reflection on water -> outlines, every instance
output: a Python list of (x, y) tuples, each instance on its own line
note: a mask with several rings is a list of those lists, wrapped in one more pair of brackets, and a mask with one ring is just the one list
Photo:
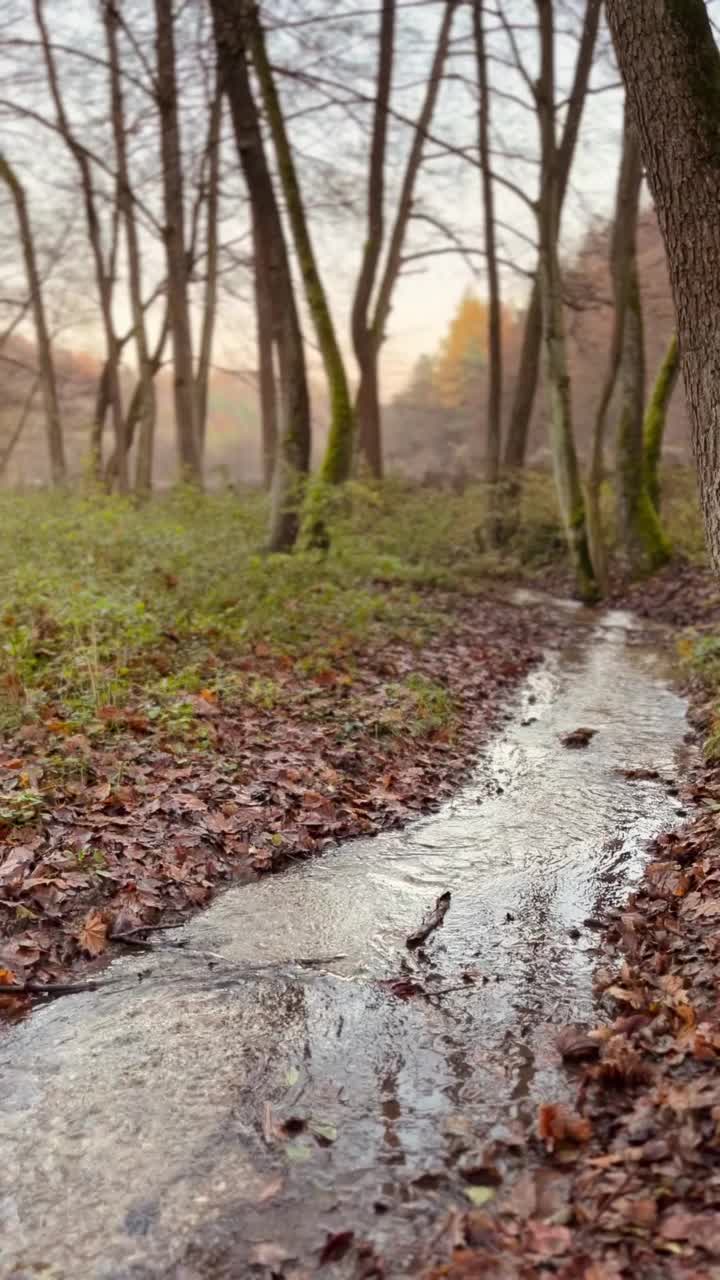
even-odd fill
[[(212, 970), (177, 951), (150, 958), (151, 975), (137, 980), (146, 958), (116, 962), (121, 989), (64, 1000), (11, 1031), (2, 1043), (0, 1218), (4, 1264), (53, 1263), (62, 1275), (109, 1277), (173, 1275), (174, 1260), (184, 1258), (184, 1276), (200, 1275), (211, 1246), (238, 1275), (253, 1241), (278, 1240), (302, 1258), (320, 1246), (327, 1230), (348, 1226), (403, 1251), (420, 1239), (424, 1221), (411, 1185), (421, 1174), (442, 1170), (457, 1125), (479, 1140), (500, 1121), (512, 1121), (566, 1088), (551, 1041), (557, 1024), (592, 1017), (591, 980), (597, 938), (582, 922), (622, 899), (640, 866), (646, 839), (675, 820), (675, 807), (663, 783), (625, 781), (619, 769), (650, 767), (670, 777), (684, 728), (684, 704), (665, 684), (653, 653), (627, 641), (624, 615), (609, 615), (574, 651), (549, 661), (527, 679), (516, 712), (471, 780), (442, 811), (400, 832), (354, 843), (280, 876), (229, 892), (183, 932), (189, 947), (222, 953), (228, 963)], [(451, 910), (421, 958), (410, 960), (402, 942), (439, 891), (452, 890)], [(401, 973), (410, 963), (440, 987), (460, 986), (437, 1001), (396, 999), (372, 980)], [(312, 1118), (325, 1133), (325, 1146), (303, 1133), (290, 1145), (267, 1141), (267, 1115)], [(587, 750), (562, 750), (557, 738), (580, 725), (598, 730)], [(292, 965), (300, 957), (344, 955), (317, 973)], [(256, 960), (284, 962), (260, 977), (241, 978), (241, 965)], [(402, 1215), (378, 1216), (372, 1206), (388, 1196), (404, 1204)]]

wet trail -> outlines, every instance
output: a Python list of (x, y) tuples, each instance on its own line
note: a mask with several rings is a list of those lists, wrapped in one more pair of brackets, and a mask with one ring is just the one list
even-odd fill
[[(532, 673), (470, 782), (440, 812), (402, 831), (353, 843), (273, 878), (230, 891), (177, 935), (186, 948), (132, 956), (111, 966), (115, 986), (44, 1007), (0, 1039), (0, 1276), (124, 1280), (128, 1278), (312, 1274), (327, 1233), (350, 1229), (385, 1255), (387, 1276), (402, 1275), (427, 1246), (435, 1207), (459, 1185), (455, 1157), (459, 1145), (473, 1152), (495, 1133), (567, 1090), (552, 1043), (558, 1024), (592, 1017), (591, 981), (598, 936), (583, 922), (622, 900), (640, 869), (647, 838), (677, 822), (678, 805), (665, 781), (628, 781), (620, 770), (652, 768), (672, 780), (685, 728), (684, 703), (669, 687), (660, 660), (621, 614), (607, 614), (599, 621), (577, 623), (577, 644)], [(410, 957), (403, 942), (439, 892), (452, 890), (451, 911), (420, 957)], [(409, 965), (425, 987), (458, 988), (437, 999), (398, 999), (377, 980), (403, 975)], [(564, 750), (558, 737), (581, 725), (598, 729), (587, 750)], [(296, 964), (299, 958), (342, 954), (343, 958), (312, 969)], [(289, 1139), (272, 1131), (288, 1116), (305, 1122)], [(351, 1274), (349, 1257), (335, 1272)], [(270, 966), (248, 975), (246, 965)]]

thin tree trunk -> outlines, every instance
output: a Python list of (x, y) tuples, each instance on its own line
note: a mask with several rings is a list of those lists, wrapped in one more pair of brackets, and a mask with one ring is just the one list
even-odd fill
[(42, 381), (41, 376), (36, 376), (27, 395), (15, 427), (9, 439), (0, 453), (0, 480), (4, 477), (15, 449), (19, 441), (32, 408), (32, 404), (38, 388)]
[(661, 508), (660, 464), (668, 410), (677, 381), (680, 368), (679, 350), (677, 334), (673, 334), (656, 378), (645, 415), (643, 428), (645, 459), (645, 470), (647, 489), (655, 510), (659, 513)]
[(297, 538), (310, 456), (310, 409), (302, 337), (282, 224), (263, 144), (259, 116), (250, 81), (244, 25), (240, 22), (235, 0), (210, 0), (221, 75), (229, 103), (240, 163), (244, 174), (250, 200), (254, 239), (266, 264), (273, 312), (273, 328), (277, 336), (281, 389), (281, 423), (273, 478), (269, 546), (272, 551), (290, 551)]
[(165, 244), (167, 264), (168, 294), (174, 365), (174, 396), (178, 451), (184, 480), (199, 484), (202, 477), (193, 363), (193, 350), (188, 289), (188, 263), (185, 243), (182, 159), (179, 120), (173, 9), (172, 0), (155, 0), (157, 89), (160, 118), (160, 134), (165, 216)]
[[(510, 471), (524, 467), (537, 384), (543, 333), (542, 302), (539, 273), (533, 284), (526, 314), (521, 355), (508, 427), (503, 465)], [(603, 0), (587, 0), (583, 26), (565, 122), (557, 160), (557, 234), (559, 234), (561, 216), (573, 161), (590, 78)]]
[(210, 371), (217, 308), (219, 245), (218, 227), (220, 188), (220, 151), (222, 120), (223, 96), (218, 76), (210, 111), (206, 152), (208, 168), (206, 218), (206, 277), (202, 324), (195, 382), (197, 401), (197, 417), (200, 453), (204, 454), (206, 438)]
[(596, 414), (592, 442), (592, 450), (587, 487), (587, 518), (593, 565), (601, 590), (605, 593), (608, 588), (608, 556), (600, 509), (601, 488), (604, 475), (605, 445), (609, 410), (623, 362), (626, 321), (631, 292), (631, 279), (641, 179), (636, 140), (630, 130), (626, 106), (623, 134), (623, 144), (616, 192), (615, 209), (609, 256), (609, 267), (614, 299), (613, 322), (607, 372)]
[[(412, 213), (417, 179), (421, 166), (427, 137), (434, 114), (449, 48), (452, 25), (460, 0), (446, 0), (423, 100), (418, 114), (401, 184), (394, 223), (391, 232), (383, 269), (378, 284), (372, 323), (374, 342), (372, 351), (373, 367), (371, 375), (374, 385), (378, 386), (378, 368), (379, 356), (391, 307), (393, 293), (401, 270), (404, 244)], [(380, 442), (376, 445), (369, 444), (368, 448), (380, 453)]]
[(255, 0), (240, 0), (239, 6), (273, 141), (279, 173), (308, 306), (315, 330), (327, 381), (330, 401), (330, 428), (326, 450), (320, 473), (321, 480), (332, 485), (344, 483), (349, 477), (352, 460), (354, 428), (354, 413), (344, 361), (316, 260), (303, 199), (281, 105), (265, 45), (265, 39)]
[(497, 254), (493, 177), (491, 165), (490, 118), (490, 88), (485, 37), (485, 0), (475, 0), (473, 7), (473, 26), (479, 97), (478, 128), (478, 140), (481, 171), (485, 241), (489, 299), (488, 316), (488, 354), (489, 358), (485, 461), (485, 479), (488, 486), (488, 506), (487, 535), (491, 545), (497, 541), (498, 501), (497, 487), (500, 469), (502, 423), (501, 416), (503, 367), (501, 290)]
[(720, 112), (720, 59), (704, 0), (635, 0), (630, 7), (621, 0), (608, 0), (607, 16), (640, 139), (642, 157), (655, 202), (668, 259), (678, 326), (678, 334), (707, 541), (716, 569), (720, 571), (720, 351), (717, 338), (720, 327), (720, 170), (717, 159)]
[(370, 305), (383, 246), (384, 232), (384, 172), (388, 116), (392, 79), (395, 25), (395, 0), (382, 0), (378, 64), (368, 180), (366, 240), (352, 308), (351, 327), (354, 348), (360, 374), (356, 405), (359, 445), (373, 476), (382, 478), (382, 452), (378, 371), (370, 312)]
[[(139, 452), (145, 447), (142, 436), (145, 421), (144, 408), (146, 404), (145, 391), (142, 379), (136, 383), (128, 408), (125, 423), (125, 433), (128, 452), (132, 449), (138, 425), (140, 427)], [(167, 306), (163, 322), (154, 350), (149, 354), (148, 369), (153, 386), (162, 362), (169, 333), (169, 316)], [(105, 471), (106, 483), (111, 489), (117, 465), (117, 455), (114, 451), (108, 461)], [(155, 420), (153, 418), (152, 430), (149, 443), (153, 444)], [(142, 494), (149, 492), (137, 486), (138, 492)], [(153, 405), (155, 409), (156, 401), (153, 396)], [(140, 462), (138, 457), (138, 467)]]
[(267, 490), (271, 488), (277, 443), (278, 425), (276, 382), (274, 354), (277, 336), (274, 331), (270, 276), (257, 235), (253, 237), (255, 241), (254, 260), (254, 289), (257, 336), (259, 395), (261, 418), (261, 436), (263, 483)]
[(558, 255), (558, 154), (555, 141), (555, 85), (553, 0), (535, 0), (540, 29), (541, 67), (537, 90), (537, 99), (541, 138), (541, 190), (538, 213), (547, 389), (549, 398), (550, 436), (558, 498), (579, 594), (585, 600), (597, 598), (597, 590), (589, 550), (584, 502), (573, 432), (570, 386), (564, 325), (561, 272)]
[[(150, 493), (152, 486), (152, 464), (156, 410), (154, 381), (151, 370), (142, 294), (142, 262), (133, 196), (130, 183), (127, 147), (127, 136), (118, 37), (120, 21), (115, 0), (105, 0), (103, 10), (111, 89), (111, 113), (117, 170), (119, 211), (124, 224), (127, 252), (130, 299), (139, 374), (140, 411), (141, 427), (135, 475), (135, 489), (142, 494)], [(125, 446), (129, 454), (132, 442), (127, 414), (125, 425)], [(118, 460), (116, 448), (115, 455), (115, 468)]]
[(637, 225), (642, 174), (639, 139), (626, 111), (624, 145), (625, 193), (627, 205), (625, 212), (627, 220), (618, 236), (617, 289), (626, 292), (626, 312), (623, 333), (621, 371), (622, 400), (617, 432), (617, 460), (616, 467), (618, 528), (624, 558), (632, 573), (652, 572), (668, 559), (669, 551), (646, 486), (643, 432), (645, 396), (645, 342), (637, 258)]
[(128, 491), (127, 447), (124, 438), (124, 422), (119, 372), (118, 347), (112, 312), (113, 281), (112, 272), (106, 269), (103, 251), (101, 227), (97, 211), (91, 170), (88, 155), (71, 130), (65, 109), (44, 13), (43, 0), (33, 0), (35, 20), (40, 36), (50, 91), (56, 114), (58, 129), (77, 165), (82, 189), (86, 223), (94, 264), (105, 338), (109, 405), (111, 410), (116, 449), (119, 461), (117, 477), (118, 487), (121, 491)]
[(0, 152), (0, 179), (8, 188), (14, 204), (32, 308), (43, 402), (51, 481), (54, 487), (61, 486), (66, 480), (66, 466), (61, 418), (51, 341), (46, 316), (41, 281), (36, 259), (33, 235), (23, 187), (13, 167)]

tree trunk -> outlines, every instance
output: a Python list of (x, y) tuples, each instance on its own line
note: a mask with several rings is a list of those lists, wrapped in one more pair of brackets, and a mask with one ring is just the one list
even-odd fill
[(392, 80), (395, 22), (395, 0), (383, 0), (381, 18), (376, 92), (368, 177), (367, 232), (363, 256), (352, 307), (351, 330), (360, 377), (356, 406), (360, 452), (364, 455), (373, 476), (382, 478), (382, 453), (378, 375), (374, 336), (369, 311), (383, 244), (384, 232), (384, 172), (388, 114)]
[(720, 169), (717, 162), (720, 109), (720, 58), (703, 0), (637, 0), (630, 6), (616, 0), (608, 0), (608, 19), (638, 129), (642, 154), (667, 252), (678, 327), (678, 333), (707, 540), (716, 569), (720, 569), (720, 349), (717, 338), (720, 322)]
[[(521, 469), (525, 463), (529, 431), (535, 399), (543, 334), (543, 312), (539, 274), (533, 284), (526, 314), (521, 356), (509, 421), (504, 460), (505, 467), (510, 471)], [(560, 228), (560, 221), (574, 156), (591, 73), (603, 0), (587, 0), (583, 25), (567, 112), (558, 154), (557, 193), (557, 235)]]
[(354, 413), (345, 366), (312, 244), (304, 203), (272, 69), (266, 51), (264, 34), (255, 0), (239, 0), (240, 18), (245, 27), (246, 37), (260, 87), (277, 160), (277, 164), (308, 306), (314, 326), (327, 381), (330, 403), (330, 427), (326, 451), (320, 474), (321, 481), (332, 485), (344, 483), (349, 477), (352, 461), (354, 426)]
[(655, 510), (659, 514), (661, 507), (660, 465), (667, 413), (677, 381), (680, 365), (677, 335), (673, 334), (657, 376), (646, 411), (643, 429), (645, 457), (645, 470), (647, 489)]
[(485, 461), (485, 478), (488, 488), (488, 519), (486, 523), (488, 539), (491, 545), (496, 544), (498, 533), (498, 498), (497, 489), (500, 467), (502, 422), (501, 413), (503, 368), (501, 291), (497, 255), (493, 176), (491, 164), (490, 113), (490, 88), (485, 37), (485, 0), (475, 0), (473, 7), (473, 26), (479, 97), (478, 130), (479, 155), (481, 168), (484, 226), (488, 284), (488, 353), (489, 361)]
[(597, 591), (589, 550), (584, 503), (573, 433), (570, 386), (564, 325), (561, 272), (558, 255), (558, 155), (555, 143), (555, 86), (553, 0), (535, 0), (540, 29), (541, 59), (540, 79), (536, 90), (541, 137), (541, 189), (538, 211), (540, 262), (547, 389), (549, 402), (551, 445), (558, 498), (579, 594), (585, 600), (596, 599)]
[[(138, 425), (140, 427), (136, 465), (136, 471), (143, 475), (151, 474), (152, 459), (143, 459), (143, 451), (148, 448), (152, 450), (154, 439), (156, 400), (153, 395), (153, 418), (150, 431), (146, 433), (144, 412), (147, 403), (143, 381), (139, 380), (136, 384), (128, 408), (125, 421), (125, 435), (128, 451), (132, 450)], [(161, 365), (169, 333), (169, 319), (167, 306), (163, 322), (154, 350), (149, 354), (149, 375), (153, 384)], [(117, 455), (114, 451), (108, 461), (105, 473), (107, 485), (111, 489), (117, 466)], [(141, 494), (150, 492), (136, 482), (136, 490)]]
[(394, 291), (401, 269), (404, 244), (412, 213), (417, 179), (422, 162), (426, 140), (433, 118), (447, 58), (453, 21), (458, 8), (459, 0), (446, 0), (424, 96), (416, 122), (399, 194), (395, 219), (390, 236), (384, 267), (379, 279), (372, 322), (373, 345), (368, 366), (368, 397), (371, 402), (370, 413), (377, 404), (377, 438), (370, 438), (370, 428), (366, 430), (365, 452), (381, 456), (381, 427), (378, 388), (379, 382), (378, 365)]
[(51, 481), (55, 487), (63, 485), (67, 477), (60, 409), (50, 335), (46, 317), (41, 281), (36, 259), (33, 235), (23, 187), (13, 168), (0, 152), (0, 180), (8, 187), (15, 209), (33, 315), (34, 323), (40, 383), (42, 391)]
[(160, 133), (165, 219), (164, 235), (167, 264), (168, 295), (174, 364), (174, 398), (179, 457), (184, 480), (198, 484), (202, 478), (193, 363), (193, 350), (188, 291), (188, 263), (185, 243), (182, 163), (178, 111), (173, 7), (172, 0), (155, 0), (157, 91), (160, 119)]
[(278, 426), (275, 362), (276, 335), (274, 327), (270, 276), (267, 264), (264, 260), (261, 243), (255, 234), (254, 263), (254, 287), (257, 339), (259, 394), (261, 421), (261, 436), (263, 483), (267, 491), (271, 488), (277, 444)]
[[(123, 492), (128, 490), (127, 448), (124, 438), (124, 422), (119, 372), (119, 354), (112, 309), (113, 291), (113, 271), (106, 268), (103, 249), (101, 227), (97, 210), (91, 169), (87, 152), (77, 139), (70, 128), (60, 88), (51, 42), (44, 15), (44, 0), (33, 0), (34, 14), (40, 38), (50, 91), (56, 114), (58, 130), (75, 161), (79, 172), (88, 236), (93, 258), (106, 346), (107, 390), (108, 405), (111, 410), (116, 449), (119, 459), (117, 477), (118, 488)], [(96, 453), (92, 464), (98, 466)]]
[(623, 224), (617, 235), (616, 291), (625, 293), (625, 312), (620, 373), (622, 400), (618, 425), (616, 473), (618, 524), (623, 556), (632, 573), (652, 572), (668, 559), (669, 551), (661, 530), (657, 514), (648, 495), (644, 459), (643, 422), (645, 399), (645, 342), (637, 258), (637, 224), (642, 176), (642, 166), (637, 135), (626, 111), (624, 151), (625, 188), (623, 193), (626, 201)]
[[(139, 382), (141, 430), (135, 477), (135, 489), (142, 494), (150, 493), (152, 486), (152, 462), (156, 411), (154, 379), (151, 370), (142, 294), (142, 263), (134, 200), (130, 184), (127, 148), (127, 137), (118, 38), (119, 17), (114, 0), (105, 0), (103, 11), (111, 86), (111, 112), (117, 171), (119, 210), (123, 220), (126, 239), (131, 309), (139, 374)], [(125, 446), (129, 454), (132, 442), (126, 418), (125, 431), (126, 435)], [(117, 468), (117, 449), (114, 463)]]
[(302, 337), (289, 262), (280, 215), (264, 148), (257, 107), (252, 91), (247, 60), (244, 24), (240, 21), (235, 0), (211, 0), (215, 36), (223, 84), (228, 98), (239, 157), (249, 194), (254, 240), (267, 267), (274, 330), (277, 336), (281, 391), (281, 424), (273, 478), (269, 546), (274, 551), (289, 551), (296, 541), (310, 456), (310, 409)]
[(215, 324), (217, 310), (219, 245), (218, 230), (220, 188), (220, 154), (223, 96), (218, 78), (210, 111), (206, 157), (208, 169), (206, 215), (206, 279), (202, 322), (197, 370), (195, 380), (197, 403), (197, 423), (201, 459), (204, 454), (206, 436), (210, 372)]

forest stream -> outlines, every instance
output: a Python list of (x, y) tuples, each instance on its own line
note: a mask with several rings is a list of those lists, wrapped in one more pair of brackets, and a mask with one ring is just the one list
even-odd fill
[[(74, 1280), (313, 1275), (321, 1260), (325, 1276), (358, 1276), (358, 1241), (369, 1242), (389, 1277), (417, 1273), (443, 1215), (469, 1191), (463, 1172), (479, 1150), (510, 1134), (545, 1101), (563, 1100), (570, 1088), (554, 1044), (555, 1030), (567, 1022), (593, 1023), (592, 974), (600, 960), (598, 919), (623, 903), (643, 864), (648, 839), (680, 821), (674, 782), (686, 730), (684, 701), (671, 687), (663, 658), (628, 614), (579, 614), (571, 647), (549, 657), (528, 676), (469, 780), (438, 813), (373, 839), (353, 841), (275, 876), (229, 890), (185, 928), (151, 935), (157, 950), (134, 950), (100, 975), (109, 986), (49, 1003), (0, 1035), (0, 1276)], [(451, 891), (450, 910), (419, 952), (404, 943), (442, 892)], [(559, 739), (581, 726), (597, 730), (585, 748), (562, 748)]]

